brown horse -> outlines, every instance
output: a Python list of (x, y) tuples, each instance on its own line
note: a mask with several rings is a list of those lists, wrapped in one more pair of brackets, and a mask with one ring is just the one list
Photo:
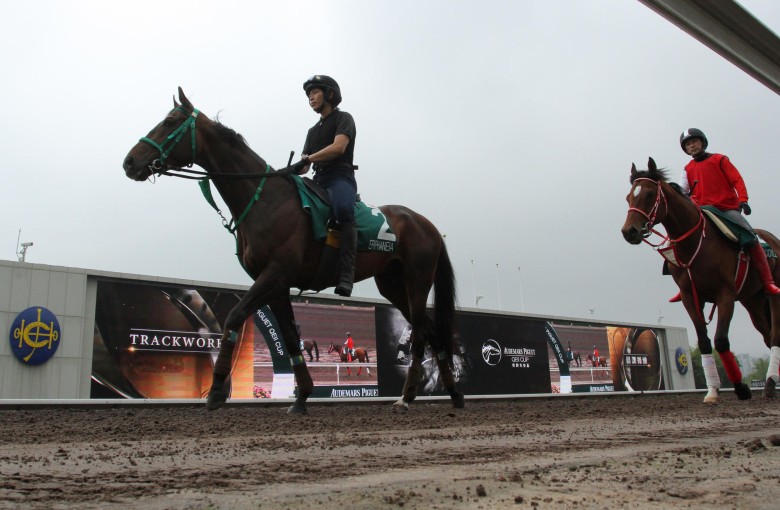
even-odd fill
[[(309, 361), (319, 361), (319, 351), (317, 342), (313, 340), (307, 339), (303, 339), (305, 340), (301, 340), (302, 350), (306, 352), (309, 357)], [(313, 356), (313, 352), (317, 356)]]
[[(712, 342), (708, 336), (703, 309), (706, 302), (714, 303), (717, 309), (717, 322), (714, 344), (739, 399), (751, 399), (751, 388), (742, 382), (741, 372), (731, 352), (728, 332), (736, 299), (746, 308), (754, 325), (772, 351), (772, 358), (780, 354), (780, 296), (766, 296), (756, 270), (751, 267), (740, 290), (735, 283), (740, 248), (736, 243), (729, 241), (703, 213), (701, 209), (675, 184), (670, 183), (664, 170), (658, 168), (651, 157), (646, 171), (638, 171), (632, 163), (630, 182), (632, 187), (627, 197), (629, 209), (622, 231), (625, 241), (636, 245), (644, 241), (660, 251), (669, 261), (669, 269), (681, 292), (683, 303), (695, 327), (708, 389), (704, 403), (717, 403), (720, 382), (712, 357)], [(775, 395), (775, 382), (778, 359), (770, 363), (764, 394), (767, 398)], [(760, 237), (771, 246), (775, 253), (780, 253), (780, 240), (764, 230), (756, 230)], [(776, 260), (770, 260), (775, 282), (780, 276)], [(652, 233), (661, 236), (661, 242), (653, 244), (646, 240)], [(668, 234), (662, 235), (652, 227), (662, 224)]]
[[(600, 355), (597, 359), (593, 354), (588, 354), (586, 357), (592, 368), (605, 368), (608, 366), (607, 362), (606, 357)], [(608, 369), (603, 373), (609, 374)]]
[[(348, 355), (343, 346), (331, 343), (328, 349), (328, 353), (335, 353), (339, 356), (341, 361), (345, 363), (350, 362), (370, 363), (367, 351), (363, 348), (358, 347), (354, 349), (354, 355)], [(358, 368), (357, 376), (360, 376), (363, 368), (362, 366)], [(347, 373), (349, 377), (351, 374), (350, 366), (347, 366)], [(367, 374), (371, 376), (370, 367), (366, 367)]]
[[(314, 283), (325, 241), (314, 239), (311, 217), (303, 210), (294, 179), (289, 170), (276, 172), (248, 146), (241, 135), (229, 128), (200, 114), (179, 88), (173, 110), (130, 150), (123, 163), (126, 176), (141, 182), (156, 174), (174, 175), (178, 172), (200, 175), (211, 180), (230, 210), (233, 219), (225, 225), (236, 236), (239, 261), (254, 281), (249, 290), (227, 317), (207, 404), (208, 409), (220, 408), (229, 397), (233, 350), (242, 324), (258, 308), (267, 304), (278, 320), (287, 350), (290, 354), (297, 385), (297, 397), (288, 412), (306, 413), (306, 401), (313, 391), (313, 382), (303, 358), (290, 299), (290, 288), (319, 290), (336, 284), (335, 275), (322, 286)], [(400, 398), (392, 407), (403, 412), (415, 398), (425, 344), (430, 344), (437, 353), (445, 385), (455, 407), (464, 407), (464, 396), (457, 391), (449, 364), (452, 356), (455, 286), (453, 269), (441, 234), (428, 219), (398, 204), (379, 207), (396, 239), (396, 250), (392, 252), (361, 252), (357, 255), (355, 282), (373, 277), (380, 293), (398, 309), (412, 326), (413, 360)], [(432, 317), (426, 311), (426, 301), (432, 287), (435, 297)], [(204, 172), (181, 168), (194, 164), (204, 168)]]

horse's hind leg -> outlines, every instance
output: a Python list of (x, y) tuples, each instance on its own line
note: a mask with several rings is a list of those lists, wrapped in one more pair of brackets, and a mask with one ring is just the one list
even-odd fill
[(415, 325), (410, 314), (410, 308), (407, 297), (403, 271), (400, 264), (395, 264), (386, 272), (375, 277), (375, 282), (380, 293), (397, 308), (412, 327), (411, 335), (409, 341), (409, 353), (412, 359), (408, 369), (407, 376), (402, 391), (402, 397), (392, 405), (394, 411), (406, 412), (410, 403), (414, 401), (417, 395), (417, 388), (422, 376), (422, 361), (424, 353), (424, 340), (421, 334), (422, 324)]
[(780, 381), (780, 299), (760, 293), (749, 302), (742, 302), (749, 312), (754, 325), (759, 332), (763, 335), (765, 343), (770, 349), (770, 355), (763, 394), (764, 398), (774, 398), (776, 394), (776, 389)]

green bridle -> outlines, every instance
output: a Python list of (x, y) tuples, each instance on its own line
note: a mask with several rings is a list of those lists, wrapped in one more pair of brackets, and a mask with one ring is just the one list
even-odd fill
[(161, 144), (147, 137), (142, 137), (139, 141), (147, 143), (159, 151), (161, 157), (152, 161), (149, 165), (149, 169), (156, 173), (163, 170), (166, 165), (166, 160), (173, 149), (189, 130), (191, 134), (191, 149), (192, 157), (190, 163), (186, 166), (191, 167), (194, 163), (196, 152), (196, 136), (195, 129), (197, 116), (200, 114), (199, 110), (195, 109), (190, 113), (180, 107), (176, 107), (173, 111), (179, 111), (189, 115), (185, 121), (175, 130), (166, 137)]

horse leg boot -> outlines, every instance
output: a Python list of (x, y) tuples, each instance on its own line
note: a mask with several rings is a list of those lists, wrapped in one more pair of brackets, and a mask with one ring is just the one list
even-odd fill
[(355, 270), (355, 263), (357, 243), (357, 231), (355, 222), (344, 222), (340, 224), (340, 244), (339, 261), (338, 282), (334, 292), (338, 295), (346, 297), (351, 296), (353, 286)]
[(297, 387), (296, 392), (296, 398), (294, 402), (287, 411), (288, 414), (307, 414), (306, 401), (313, 392), (313, 381), (306, 365), (303, 355), (290, 356), (291, 364), (293, 368), (294, 375)]
[(406, 379), (402, 393), (402, 398), (395, 402), (392, 407), (393, 412), (399, 412), (403, 413), (408, 412), (409, 404), (414, 401), (417, 395), (417, 388), (422, 378), (422, 356), (413, 354), (411, 363), (408, 370)]
[(233, 331), (226, 331), (223, 335), (218, 356), (214, 366), (213, 379), (212, 385), (208, 395), (206, 406), (208, 410), (216, 410), (224, 405), (231, 391), (231, 383), (229, 378), (232, 368), (232, 362), (233, 354), (237, 340), (237, 333)]
[(465, 400), (463, 394), (457, 391), (456, 386), (455, 379), (452, 372), (452, 368), (449, 362), (449, 357), (446, 352), (443, 351), (437, 354), (437, 364), (439, 368), (439, 372), (443, 386), (448, 392), (451, 398), (453, 407), (458, 408), (465, 408)]
[(747, 400), (752, 398), (752, 392), (749, 386), (742, 382), (742, 374), (739, 366), (732, 352), (728, 351), (720, 352), (719, 355), (723, 366), (727, 376), (734, 386), (735, 393), (740, 400)]
[(763, 396), (766, 398), (774, 398), (776, 394), (776, 387), (780, 379), (780, 347), (774, 345), (770, 350), (770, 358), (767, 373)]
[(719, 400), (719, 391), (721, 384), (714, 358), (712, 354), (702, 354), (701, 357), (702, 366), (705, 377), (705, 381), (708, 389), (708, 392), (704, 399), (704, 404), (716, 404)]
[(780, 294), (780, 289), (775, 285), (764, 250), (760, 243), (757, 242), (749, 246), (748, 251), (751, 259), (759, 275), (765, 291), (768, 295), (776, 295)]

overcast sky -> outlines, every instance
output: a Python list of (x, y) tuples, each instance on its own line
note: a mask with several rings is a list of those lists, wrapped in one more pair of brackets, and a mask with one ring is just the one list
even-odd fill
[[(646, 245), (630, 246), (621, 236), (631, 162), (644, 169), (649, 155), (677, 176), (687, 161), (677, 142), (682, 129), (700, 127), (710, 139), (710, 150), (728, 154), (747, 180), (754, 226), (780, 233), (776, 156), (780, 97), (639, 2), (619, 0), (457, 1), (138, 1), (130, 2), (74, 1), (3, 2), (0, 6), (3, 118), (0, 130), (2, 162), (0, 259), (16, 260), (17, 237), (34, 243), (27, 255), (28, 262), (246, 285), (251, 283), (235, 259), (235, 243), (193, 182), (162, 177), (154, 185), (127, 180), (121, 166), (127, 151), (167, 113), (179, 84), (198, 109), (243, 134), (254, 150), (278, 168), (285, 164), (290, 150), (300, 153), (307, 129), (316, 121), (301, 88), (303, 80), (318, 72), (337, 78), (344, 97), (342, 108), (355, 116), (358, 131), (355, 158), (359, 190), (367, 204), (404, 204), (427, 216), (445, 234), (458, 281), (460, 305), (472, 307), (480, 294), (480, 307), (538, 314), (689, 327), (689, 343), (696, 341), (683, 305), (666, 302), (677, 290), (671, 278), (660, 276), (662, 258)], [(731, 336), (735, 353), (768, 354), (741, 307), (736, 313)], [(740, 3), (776, 32), (780, 31), (780, 1), (745, 0)], [(358, 297), (379, 297), (370, 280), (356, 285)]]

